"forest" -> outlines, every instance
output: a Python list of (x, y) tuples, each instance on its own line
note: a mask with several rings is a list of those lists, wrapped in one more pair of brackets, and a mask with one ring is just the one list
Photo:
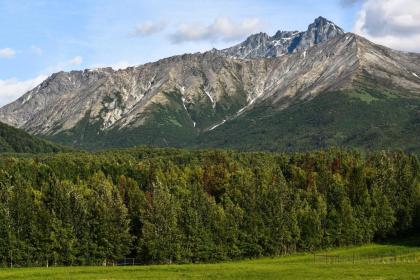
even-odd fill
[(335, 149), (304, 153), (245, 152), (225, 150), (190, 150), (140, 147), (130, 149), (101, 152), (65, 152), (54, 154), (4, 154), (0, 156), (0, 262), (1, 266), (93, 265), (112, 264), (128, 257), (145, 264), (166, 263), (195, 263), (291, 254), (297, 252), (372, 242), (401, 237), (420, 229), (420, 164), (416, 155), (399, 152), (364, 152)]

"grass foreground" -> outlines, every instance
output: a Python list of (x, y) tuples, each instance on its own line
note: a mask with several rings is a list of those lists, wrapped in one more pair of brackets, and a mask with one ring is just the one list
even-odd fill
[(100, 279), (420, 279), (420, 246), (386, 245), (371, 244), (357, 247), (343, 248), (319, 252), (315, 254), (297, 254), (285, 257), (267, 258), (252, 260), (235, 261), (213, 264), (154, 265), (114, 267), (72, 267), (7, 268), (0, 269), (0, 279), (87, 279), (91, 280)]

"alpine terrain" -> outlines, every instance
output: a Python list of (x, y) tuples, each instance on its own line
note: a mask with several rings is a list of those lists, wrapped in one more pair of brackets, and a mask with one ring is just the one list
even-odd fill
[(116, 71), (111, 68), (105, 68), (56, 73), (14, 102), (0, 109), (0, 121), (53, 141), (81, 148), (95, 149), (141, 145), (188, 147), (230, 147), (242, 149), (287, 150), (304, 150), (336, 146), (355, 147), (372, 149), (391, 148), (420, 151), (420, 54), (396, 51), (373, 43), (352, 33), (347, 33), (327, 19), (319, 17), (304, 31), (279, 31), (273, 36), (262, 33), (252, 35), (243, 42), (227, 49), (170, 57), (151, 63)]

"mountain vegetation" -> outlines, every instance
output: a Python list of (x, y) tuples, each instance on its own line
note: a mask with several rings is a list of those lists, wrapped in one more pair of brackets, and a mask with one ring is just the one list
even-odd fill
[(42, 153), (57, 152), (63, 149), (63, 148), (56, 144), (40, 139), (25, 132), (0, 122), (0, 153), (8, 152), (21, 153)]
[(93, 264), (113, 263), (127, 256), (143, 263), (193, 263), (289, 254), (295, 252), (365, 243), (403, 235), (420, 230), (420, 164), (416, 156), (398, 152), (377, 152), (364, 154), (354, 151), (332, 150), (307, 153), (244, 153), (224, 150), (201, 151), (138, 148), (97, 153), (74, 152), (45, 155), (4, 155), (0, 157), (0, 261), (2, 265), (29, 266)]
[(373, 90), (368, 93), (364, 91), (331, 92), (314, 98), (311, 102), (292, 105), (282, 111), (278, 111), (268, 104), (234, 120), (209, 133), (204, 133), (191, 145), (199, 147), (213, 147), (222, 148), (226, 147), (247, 150), (294, 151), (304, 151), (322, 149), (335, 146), (344, 147), (350, 147), (367, 150), (377, 150), (386, 149), (395, 150), (399, 149), (412, 152), (420, 152), (420, 146), (418, 141), (420, 134), (420, 99), (401, 97), (391, 91), (383, 92)]

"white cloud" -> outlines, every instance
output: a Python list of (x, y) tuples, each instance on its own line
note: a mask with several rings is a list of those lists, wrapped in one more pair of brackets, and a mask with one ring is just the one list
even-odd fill
[(175, 33), (171, 34), (170, 38), (173, 43), (179, 43), (191, 41), (234, 41), (260, 31), (263, 29), (264, 25), (260, 19), (256, 18), (249, 18), (239, 22), (235, 22), (229, 18), (225, 17), (216, 18), (212, 24), (205, 26), (196, 23), (194, 24), (190, 23), (190, 24), (185, 23), (181, 24)]
[(147, 21), (137, 26), (133, 34), (133, 35), (138, 36), (146, 36), (154, 34), (162, 31), (166, 28), (167, 24), (167, 22), (163, 21), (154, 22), (150, 21)]
[(63, 70), (71, 70), (72, 67), (78, 66), (82, 64), (83, 60), (82, 56), (77, 56), (73, 58), (46, 69), (41, 74), (36, 77), (32, 79), (24, 80), (18, 80), (17, 78), (13, 78), (2, 80), (0, 78), (0, 106), (7, 104), (16, 99), (28, 91), (34, 88), (47, 78), (52, 73)]
[(34, 54), (38, 56), (42, 56), (43, 55), (43, 51), (42, 48), (41, 48), (37, 46), (33, 45), (30, 47), (30, 51)]
[(40, 75), (34, 79), (24, 80), (21, 81), (15, 78), (8, 79), (4, 80), (0, 80), (0, 107), (11, 102), (18, 98), (25, 93), (38, 85), (48, 77), (45, 75)]
[(76, 56), (68, 60), (57, 64), (52, 66), (45, 69), (42, 73), (50, 74), (55, 72), (62, 71), (74, 70), (74, 67), (79, 66), (83, 63), (83, 57), (79, 56)]
[(340, 0), (340, 4), (344, 6), (350, 6), (360, 1), (361, 0)]
[(420, 0), (366, 0), (358, 15), (356, 23), (354, 27), (354, 32), (369, 39), (374, 42), (380, 44), (396, 49), (408, 51), (420, 51)]
[(7, 58), (14, 57), (16, 53), (16, 51), (10, 48), (2, 48), (4, 49), (0, 49), (0, 58)]
[(110, 67), (111, 67), (115, 70), (125, 69), (126, 68), (135, 65), (132, 63), (128, 63), (130, 62), (123, 60), (125, 61), (120, 61), (116, 63), (111, 65)]
[(92, 69), (108, 67), (110, 67), (114, 70), (118, 70), (127, 68), (128, 67), (136, 65), (133, 63), (131, 63), (125, 60), (124, 60), (111, 64), (95, 64), (90, 67)]
[(80, 56), (77, 56), (69, 60), (63, 64), (63, 68), (66, 68), (70, 66), (78, 66), (82, 64), (83, 60), (84, 59)]

